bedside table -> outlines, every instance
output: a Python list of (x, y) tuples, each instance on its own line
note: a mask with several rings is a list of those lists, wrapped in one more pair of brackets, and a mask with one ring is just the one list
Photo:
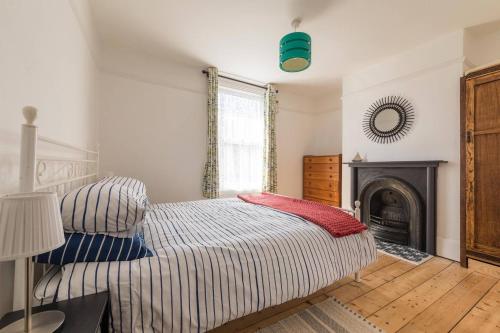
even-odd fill
[[(102, 333), (108, 332), (108, 320), (109, 296), (108, 292), (102, 292), (97, 294), (76, 298), (70, 300), (58, 302), (32, 308), (32, 314), (42, 311), (49, 310), (61, 310), (65, 315), (65, 319), (63, 325), (55, 332), (88, 333), (98, 332), (100, 327)], [(0, 321), (0, 329), (17, 320), (23, 318), (24, 314), (24, 309), (6, 314)]]

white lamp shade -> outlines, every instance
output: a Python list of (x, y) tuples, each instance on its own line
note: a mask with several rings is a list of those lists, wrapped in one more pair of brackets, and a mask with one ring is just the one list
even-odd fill
[(4, 196), (0, 198), (0, 261), (4, 261), (33, 256), (52, 250), (61, 246), (65, 243), (64, 234), (57, 195), (55, 193), (43, 192), (35, 192), (31, 193), (22, 193)]

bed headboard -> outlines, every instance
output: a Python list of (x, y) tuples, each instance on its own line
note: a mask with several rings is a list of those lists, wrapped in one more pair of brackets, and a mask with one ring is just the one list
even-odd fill
[[(99, 161), (99, 152), (79, 147), (63, 142), (42, 136), (38, 135), (38, 130), (34, 123), (37, 116), (37, 109), (28, 105), (23, 110), (23, 115), (26, 121), (22, 126), (20, 173), (20, 192), (45, 191), (49, 191), (56, 192), (61, 195), (81, 185), (95, 181), (98, 177)], [(50, 152), (45, 155), (39, 154), (37, 150), (42, 145)]]
[[(60, 197), (66, 193), (78, 187), (96, 181), (99, 173), (99, 150), (94, 151), (50, 138), (38, 135), (38, 129), (35, 123), (38, 111), (35, 107), (25, 106), (22, 111), (25, 121), (21, 128), (20, 172), (19, 187), (20, 192), (48, 191), (57, 193)], [(13, 309), (21, 309), (24, 305), (24, 260), (17, 260), (15, 266)], [(41, 271), (38, 266), (35, 275)], [(43, 155), (38, 152), (43, 151)]]

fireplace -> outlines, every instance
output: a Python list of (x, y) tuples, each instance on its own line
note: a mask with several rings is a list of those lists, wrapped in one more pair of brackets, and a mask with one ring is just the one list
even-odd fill
[(362, 222), (366, 224), (375, 238), (384, 241), (408, 246), (435, 255), (436, 169), (441, 161), (406, 161), (404, 162), (359, 162), (347, 163), (351, 168), (351, 197), (352, 205), (358, 199), (361, 203), (361, 213)]
[(409, 246), (418, 249), (423, 249), (423, 224), (421, 211), (422, 209), (422, 201), (415, 189), (405, 182), (399, 179), (392, 177), (373, 178), (363, 189), (360, 196), (362, 211), (363, 222), (367, 224), (369, 228), (376, 238), (381, 240)]

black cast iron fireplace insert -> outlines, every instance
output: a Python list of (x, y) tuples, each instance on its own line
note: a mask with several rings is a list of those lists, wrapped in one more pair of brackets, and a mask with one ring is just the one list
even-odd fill
[(423, 249), (424, 233), (425, 228), (422, 227), (422, 205), (421, 200), (418, 194), (412, 187), (402, 180), (392, 177), (380, 177), (372, 180), (362, 191), (360, 197), (362, 204), (362, 213), (363, 221), (369, 228), (376, 238), (381, 240), (408, 246), (418, 249)]
[(374, 237), (380, 240), (408, 246), (435, 255), (435, 245), (436, 241), (435, 230), (436, 206), (436, 169), (442, 161), (405, 161), (403, 162), (357, 162), (347, 163), (351, 168), (351, 202), (353, 206), (356, 199), (361, 202), (362, 222), (366, 224)]

